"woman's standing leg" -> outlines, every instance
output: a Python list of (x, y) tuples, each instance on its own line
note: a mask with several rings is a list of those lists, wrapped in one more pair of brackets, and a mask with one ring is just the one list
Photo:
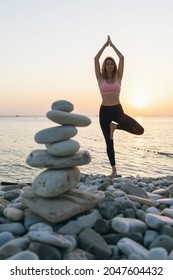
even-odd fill
[(110, 122), (109, 117), (105, 109), (107, 109), (103, 106), (101, 106), (99, 115), (99, 119), (101, 128), (102, 131), (105, 139), (106, 145), (106, 149), (109, 161), (112, 168), (112, 172), (111, 176), (114, 177), (118, 174), (116, 172), (115, 155), (113, 139), (110, 139)]

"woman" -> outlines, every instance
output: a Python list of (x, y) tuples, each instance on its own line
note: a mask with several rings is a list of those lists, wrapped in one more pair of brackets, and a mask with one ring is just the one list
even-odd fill
[[(113, 133), (115, 129), (123, 130), (133, 134), (140, 135), (144, 133), (143, 127), (136, 121), (132, 118), (125, 114), (121, 105), (119, 97), (121, 88), (121, 81), (123, 76), (124, 64), (124, 58), (120, 51), (118, 50), (112, 42), (109, 36), (106, 42), (100, 50), (95, 57), (95, 71), (100, 91), (102, 98), (102, 102), (99, 113), (99, 119), (101, 128), (105, 139), (108, 157), (112, 168), (112, 172), (110, 176), (113, 178), (117, 176), (117, 172), (115, 160), (115, 156), (113, 138)], [(104, 61), (101, 70), (99, 60), (105, 48), (110, 45), (113, 49), (119, 58), (118, 68), (113, 57), (107, 57)]]

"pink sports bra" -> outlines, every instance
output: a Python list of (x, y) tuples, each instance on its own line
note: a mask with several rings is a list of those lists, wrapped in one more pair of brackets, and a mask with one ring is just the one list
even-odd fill
[(118, 81), (116, 79), (114, 83), (107, 83), (106, 80), (102, 80), (99, 86), (101, 95), (103, 96), (105, 95), (112, 94), (119, 95), (120, 93), (121, 85), (122, 84)]

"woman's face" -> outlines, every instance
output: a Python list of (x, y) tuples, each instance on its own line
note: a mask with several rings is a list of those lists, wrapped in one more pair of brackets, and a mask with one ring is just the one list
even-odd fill
[(106, 62), (106, 71), (109, 72), (113, 72), (114, 70), (114, 62), (112, 60), (108, 59)]

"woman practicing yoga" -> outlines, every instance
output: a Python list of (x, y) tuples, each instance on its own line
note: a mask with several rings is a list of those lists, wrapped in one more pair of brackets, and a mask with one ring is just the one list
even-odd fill
[[(110, 176), (113, 178), (117, 176), (113, 138), (113, 134), (115, 129), (123, 130), (133, 134), (140, 135), (144, 133), (144, 128), (135, 120), (129, 116), (125, 114), (121, 105), (119, 99), (121, 87), (121, 81), (123, 76), (124, 62), (124, 57), (111, 41), (110, 36), (108, 36), (106, 43), (102, 47), (95, 57), (95, 71), (100, 91), (102, 98), (102, 102), (99, 113), (99, 119), (101, 128), (105, 139), (107, 151), (108, 158), (112, 168), (112, 172)], [(114, 60), (111, 56), (106, 58), (103, 63), (102, 68), (100, 68), (99, 60), (104, 50), (108, 46), (112, 47), (116, 53), (119, 59), (118, 68)]]

